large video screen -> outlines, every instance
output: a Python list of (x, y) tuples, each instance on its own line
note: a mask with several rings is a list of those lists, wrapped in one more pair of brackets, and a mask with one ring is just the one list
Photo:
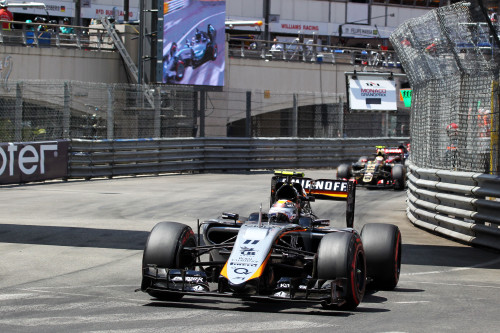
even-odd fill
[(224, 86), (225, 50), (225, 16), (226, 2), (215, 0), (165, 0), (164, 4), (163, 47), (163, 59), (162, 82), (170, 84)]

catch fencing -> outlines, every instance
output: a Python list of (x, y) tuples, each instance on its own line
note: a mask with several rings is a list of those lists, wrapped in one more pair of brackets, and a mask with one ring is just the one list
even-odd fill
[(409, 20), (396, 29), (390, 39), (406, 72), (412, 88), (411, 151), (411, 160), (420, 167), (460, 171), (492, 173), (498, 174), (498, 133), (499, 111), (498, 64), (500, 60), (499, 53), (498, 36), (480, 6), (473, 3), (462, 2), (449, 6), (443, 7), (430, 11), (421, 17)]
[(406, 72), (412, 88), (411, 125), (411, 148), (408, 187), (407, 215), (410, 221), (416, 225), (466, 243), (500, 249), (500, 220), (497, 215), (500, 208), (500, 184), (498, 155), (499, 91), (498, 84), (499, 44), (497, 32), (487, 18), (485, 8), (481, 7), (481, 2), (459, 3), (433, 10), (421, 17), (409, 20), (395, 30), (390, 39)]
[(304, 92), (267, 92), (262, 90), (246, 91), (231, 89), (223, 91), (200, 91), (193, 87), (90, 83), (71, 81), (21, 81), (17, 82), (4, 82), (0, 89), (0, 142), (20, 142), (65, 139), (90, 139), (101, 140), (155, 138), (226, 137), (280, 137), (321, 138), (409, 136), (409, 112), (402, 110), (390, 114), (372, 112), (352, 113), (348, 110), (344, 94)]

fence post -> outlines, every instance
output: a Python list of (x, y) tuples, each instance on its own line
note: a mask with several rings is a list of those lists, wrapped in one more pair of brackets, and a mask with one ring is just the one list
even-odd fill
[(199, 112), (200, 118), (200, 137), (205, 137), (205, 108), (206, 92), (202, 90), (200, 92), (200, 108)]
[(22, 130), (23, 108), (23, 103), (22, 90), (23, 86), (22, 82), (18, 82), (16, 86), (16, 92), (15, 113), (15, 118), (14, 125), (15, 127), (14, 140), (18, 142), (23, 140), (22, 139)]
[(113, 107), (114, 93), (114, 85), (108, 85), (107, 94), (108, 92), (107, 105), (107, 139), (112, 140), (114, 137), (114, 111)]
[(154, 137), (156, 138), (160, 138), (161, 136), (161, 90), (158, 86), (155, 90), (154, 99)]
[(339, 137), (342, 138), (344, 137), (344, 102), (342, 96), (339, 96)]
[(291, 118), (292, 123), (291, 126), (292, 130), (291, 137), (298, 137), (298, 109), (297, 94), (294, 93), (293, 96), (293, 101), (292, 120)]
[(197, 121), (199, 112), (198, 103), (198, 93), (199, 92), (195, 91), (193, 93), (193, 102), (194, 100), (193, 107), (193, 120), (192, 137), (197, 137), (198, 125)]
[(71, 100), (70, 89), (70, 82), (64, 82), (64, 90), (63, 111), (63, 138), (65, 139), (69, 139), (70, 137), (70, 104)]
[(250, 137), (252, 136), (251, 117), (251, 91), (247, 91), (246, 94), (246, 122), (245, 135), (246, 137)]

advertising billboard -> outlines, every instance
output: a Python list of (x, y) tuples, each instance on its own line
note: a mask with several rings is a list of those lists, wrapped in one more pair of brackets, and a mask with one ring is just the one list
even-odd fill
[(353, 110), (373, 110), (386, 111), (397, 110), (397, 103), (395, 81), (393, 80), (383, 80), (375, 78), (373, 79), (366, 78), (362, 79), (349, 79), (349, 92), (350, 108)]
[(0, 184), (22, 183), (33, 181), (37, 181), (67, 177), (68, 171), (68, 157), (69, 141), (61, 140), (56, 141), (28, 142), (0, 143)]
[(226, 5), (225, 1), (211, 0), (166, 0), (163, 4), (163, 40), (162, 83), (174, 84), (209, 86), (224, 86), (225, 53), (225, 11)]

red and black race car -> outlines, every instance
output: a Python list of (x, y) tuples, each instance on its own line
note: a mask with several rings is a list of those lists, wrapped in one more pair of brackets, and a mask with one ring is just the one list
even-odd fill
[[(367, 287), (390, 290), (396, 287), (399, 279), (401, 263), (401, 233), (396, 225), (371, 223), (365, 225), (359, 234), (353, 227), (355, 198), (355, 186), (351, 181), (305, 178), (303, 174), (288, 172), (278, 172), (273, 176), (271, 184), (272, 206), (266, 213), (261, 210), (243, 219), (237, 214), (223, 213), (220, 217), (206, 221), (198, 225), (198, 236), (189, 226), (174, 222), (161, 222), (152, 229), (143, 253), (141, 290), (160, 300), (177, 301), (185, 295), (231, 297), (247, 300), (268, 299), (317, 303), (328, 309), (354, 310), (360, 303)], [(332, 228), (327, 220), (318, 218), (312, 211), (311, 204), (317, 199), (346, 201), (346, 228)]]
[(406, 171), (405, 162), (407, 154), (407, 150), (404, 146), (394, 147), (376, 146), (376, 155), (372, 160), (365, 156), (360, 157), (357, 162), (350, 164), (342, 164), (337, 167), (337, 177), (343, 179), (349, 179), (359, 185), (364, 185), (370, 188), (379, 187), (391, 187), (397, 190), (404, 190), (406, 182)]

